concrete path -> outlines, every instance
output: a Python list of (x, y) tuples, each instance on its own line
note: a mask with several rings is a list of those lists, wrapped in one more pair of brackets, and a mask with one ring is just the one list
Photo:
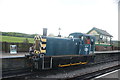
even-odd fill
[(14, 54), (6, 53), (2, 53), (1, 55), (0, 53), (0, 58), (6, 58), (10, 57), (8, 58), (19, 57), (23, 57), (28, 54), (30, 53), (18, 53)]

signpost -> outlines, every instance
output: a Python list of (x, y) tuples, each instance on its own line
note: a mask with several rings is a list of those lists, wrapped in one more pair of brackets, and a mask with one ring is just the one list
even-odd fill
[(10, 54), (17, 54), (17, 46), (15, 45), (10, 45)]

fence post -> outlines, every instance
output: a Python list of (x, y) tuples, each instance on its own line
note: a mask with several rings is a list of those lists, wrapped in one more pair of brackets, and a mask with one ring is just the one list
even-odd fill
[(6, 48), (7, 44), (8, 43), (4, 42), (5, 49), (5, 53), (7, 53), (7, 46)]

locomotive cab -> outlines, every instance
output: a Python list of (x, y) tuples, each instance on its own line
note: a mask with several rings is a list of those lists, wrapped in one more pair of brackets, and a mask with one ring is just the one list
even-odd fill
[(73, 38), (77, 38), (81, 39), (82, 43), (81, 45), (80, 43), (79, 50), (79, 54), (84, 54), (82, 55), (87, 54), (94, 53), (95, 47), (95, 37), (87, 34), (79, 33), (72, 33), (68, 36), (71, 37), (72, 35)]

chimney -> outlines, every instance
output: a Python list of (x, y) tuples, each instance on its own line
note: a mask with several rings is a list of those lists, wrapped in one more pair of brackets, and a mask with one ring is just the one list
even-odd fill
[(47, 28), (43, 28), (43, 36), (47, 36)]

